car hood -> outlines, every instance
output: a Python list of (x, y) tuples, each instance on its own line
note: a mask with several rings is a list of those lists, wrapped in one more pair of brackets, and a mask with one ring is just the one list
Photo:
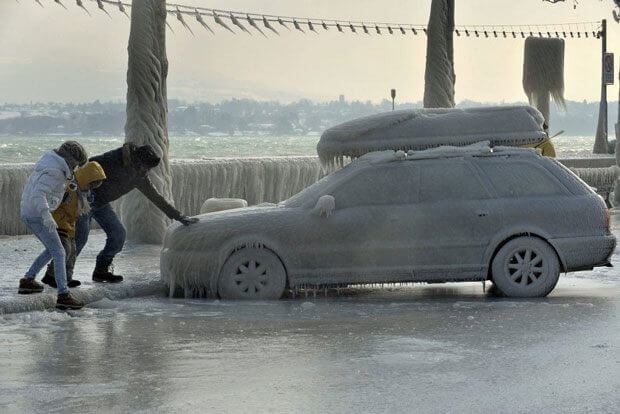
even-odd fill
[(168, 228), (163, 246), (178, 249), (186, 248), (190, 250), (205, 246), (205, 244), (219, 243), (225, 238), (238, 234), (247, 233), (271, 224), (277, 225), (277, 217), (294, 209), (281, 205), (267, 204), (208, 213), (196, 216), (200, 220), (196, 223), (186, 226), (176, 222)]

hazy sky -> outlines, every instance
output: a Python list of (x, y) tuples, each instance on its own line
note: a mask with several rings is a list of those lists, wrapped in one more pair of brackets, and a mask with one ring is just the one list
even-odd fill
[[(270, 35), (268, 40), (256, 32), (252, 36), (242, 33), (234, 35), (213, 24), (215, 36), (202, 29), (193, 19), (187, 18), (196, 36), (184, 29), (172, 16), (168, 20), (177, 34), (167, 31), (167, 47), (169, 63), (168, 94), (170, 98), (215, 101), (235, 97), (289, 101), (298, 99), (331, 100), (343, 94), (349, 99), (378, 101), (389, 96), (389, 88), (397, 88), (399, 101), (417, 101), (422, 99), (426, 40), (425, 36), (342, 34), (333, 29), (319, 34), (281, 31), (281, 36)], [(126, 91), (127, 42), (130, 20), (108, 5), (112, 20), (99, 11), (91, 0), (83, 0), (93, 15), (89, 16), (75, 5), (75, 0), (63, 0), (69, 10), (65, 10), (50, 0), (41, 0), (47, 7), (41, 8), (32, 0), (0, 0), (0, 102), (124, 100)], [(472, 39), (455, 37), (456, 100), (509, 101), (525, 100), (521, 82), (523, 53), (523, 39)], [(183, 4), (234, 10), (293, 16), (423, 24), (427, 23), (431, 0), (175, 0)], [(575, 11), (571, 1), (554, 5), (537, 0), (456, 0), (456, 24), (542, 24), (608, 20), (608, 50), (613, 51), (620, 42), (620, 25), (612, 21), (613, 0), (582, 0)], [(600, 41), (568, 39), (566, 43), (565, 68), (566, 99), (597, 101), (600, 94)], [(610, 99), (618, 99), (617, 76), (615, 85), (607, 89)]]

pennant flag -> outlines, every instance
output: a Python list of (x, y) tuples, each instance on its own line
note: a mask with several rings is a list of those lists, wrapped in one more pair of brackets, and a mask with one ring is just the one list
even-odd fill
[(184, 21), (183, 16), (177, 5), (177, 10), (176, 14), (177, 20), (179, 20), (184, 27), (188, 30), (189, 30), (193, 37), (194, 36), (195, 36), (193, 32), (186, 22)]
[(215, 34), (211, 28), (204, 22), (202, 15), (199, 13), (197, 9), (195, 11), (195, 16), (197, 21), (207, 30), (213, 34)]
[(222, 26), (228, 30), (232, 33), (235, 34), (235, 32), (229, 27), (226, 24), (214, 10), (213, 13), (214, 21), (218, 24)]
[(251, 35), (251, 32), (244, 27), (232, 13), (230, 13), (230, 18), (232, 23), (242, 29), (242, 31), (243, 31)]
[(264, 27), (274, 32), (275, 34), (279, 35), (279, 33), (276, 29), (272, 27), (270, 23), (266, 18), (267, 17), (263, 16), (263, 21)]
[(256, 22), (252, 19), (250, 15), (248, 14), (246, 18), (247, 18), (249, 24), (262, 34), (263, 36), (267, 38), (267, 37), (263, 31), (257, 26)]
[(76, 0), (76, 5), (81, 8), (90, 16), (91, 16), (90, 12), (86, 9), (82, 2), (82, 0)]

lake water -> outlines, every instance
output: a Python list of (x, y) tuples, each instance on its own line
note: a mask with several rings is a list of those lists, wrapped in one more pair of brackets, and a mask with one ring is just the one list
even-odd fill
[[(316, 155), (316, 146), (320, 135), (298, 136), (170, 136), (170, 158), (196, 159), (218, 157), (247, 157)], [(5, 136), (0, 136), (0, 163), (11, 163), (36, 162), (44, 151), (56, 147), (65, 140), (74, 139), (82, 143), (91, 155), (98, 154), (119, 147), (124, 141), (124, 137), (116, 136), (79, 136), (75, 137), (61, 136)], [(559, 158), (592, 157), (592, 152), (594, 137), (590, 136), (560, 136), (553, 139)]]

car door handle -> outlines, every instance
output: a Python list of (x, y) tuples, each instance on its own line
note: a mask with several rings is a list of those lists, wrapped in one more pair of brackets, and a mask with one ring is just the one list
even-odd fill
[(479, 210), (481, 211), (477, 211), (477, 216), (480, 217), (485, 217), (489, 215), (488, 211), (484, 210)]

